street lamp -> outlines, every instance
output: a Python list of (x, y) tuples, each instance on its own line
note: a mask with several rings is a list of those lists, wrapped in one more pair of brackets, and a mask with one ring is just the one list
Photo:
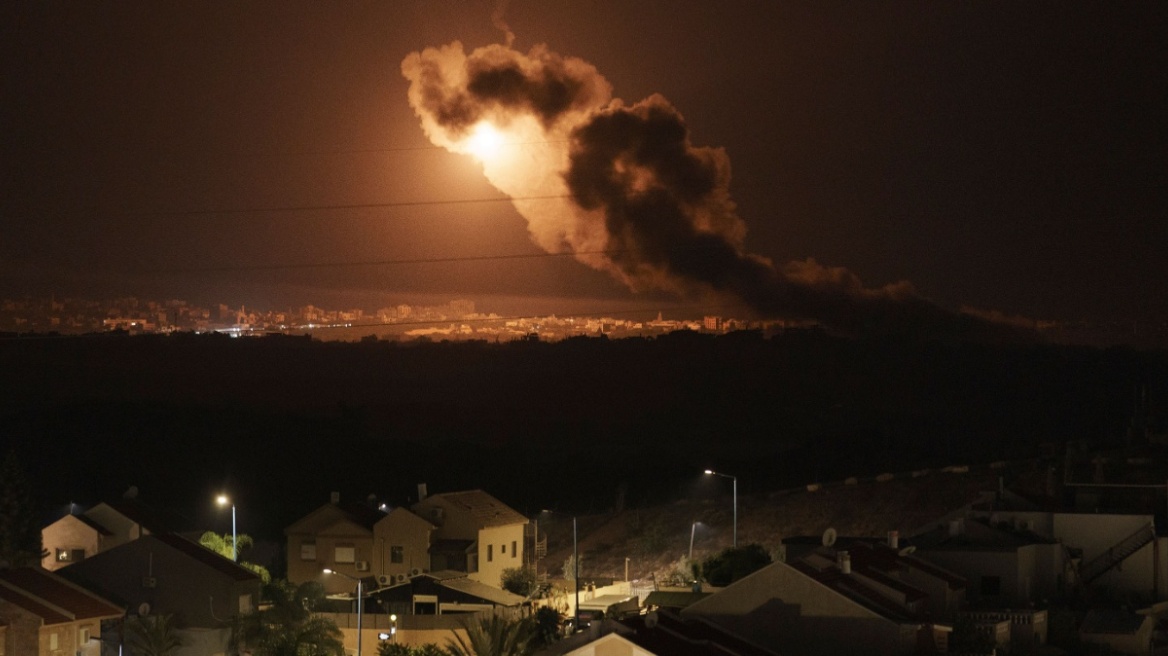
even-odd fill
[[(579, 620), (580, 616), (579, 607), (579, 565), (578, 550), (577, 527), (577, 519), (574, 515), (572, 520), (573, 532), (573, 566), (574, 570), (573, 574), (575, 591), (574, 622), (573, 631), (579, 631)], [(556, 511), (545, 509), (539, 514), (552, 514)]]
[(694, 539), (696, 531), (696, 527), (702, 522), (696, 521), (691, 524), (691, 536), (689, 548), (689, 560), (692, 561), (693, 557)]
[(231, 505), (232, 515), (232, 558), (233, 562), (237, 562), (237, 547), (236, 524), (236, 509), (234, 503), (225, 495), (220, 494), (217, 499), (217, 502), (219, 506)]
[(732, 475), (716, 472), (707, 468), (704, 473), (708, 475), (713, 475), (731, 479), (733, 484), (733, 547), (737, 548), (737, 477)]
[(363, 584), (360, 578), (354, 577), (344, 573), (327, 568), (323, 569), (324, 574), (338, 575), (356, 582), (357, 586), (357, 643), (356, 656), (361, 656), (362, 640), (363, 591)]

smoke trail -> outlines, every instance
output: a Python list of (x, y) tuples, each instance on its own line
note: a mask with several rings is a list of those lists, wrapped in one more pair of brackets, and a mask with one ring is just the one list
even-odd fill
[[(823, 267), (811, 259), (777, 266), (766, 258), (743, 251), (745, 227), (729, 194), (730, 163), (724, 149), (693, 146), (683, 116), (662, 96), (654, 95), (631, 106), (612, 98), (610, 85), (589, 63), (537, 46), (525, 54), (504, 45), (489, 45), (466, 54), (460, 42), (407, 55), (401, 69), (410, 82), (409, 100), (433, 144), (477, 156), (490, 183), (513, 198), (536, 243), (550, 252), (608, 251), (606, 255), (577, 255), (578, 260), (616, 276), (633, 290), (667, 290), (686, 297), (713, 294), (743, 301), (760, 317), (812, 319), (843, 331), (953, 335), (987, 331), (988, 322), (949, 312), (921, 298), (906, 281), (881, 288), (867, 288), (848, 269)], [(496, 152), (479, 151), (474, 144), (482, 130), (499, 131), (505, 144)]]

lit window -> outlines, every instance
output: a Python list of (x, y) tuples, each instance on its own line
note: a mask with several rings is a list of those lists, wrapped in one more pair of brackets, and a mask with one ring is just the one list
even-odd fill
[(403, 546), (393, 545), (390, 549), (390, 557), (391, 563), (399, 564), (404, 562), (404, 550)]
[(354, 563), (356, 559), (355, 548), (353, 544), (339, 544), (335, 547), (334, 556), (334, 562), (339, 563)]
[(62, 549), (58, 548), (56, 551), (56, 558), (57, 562), (76, 562), (84, 559), (85, 553), (83, 549)]
[(316, 546), (315, 542), (305, 542), (301, 544), (300, 555), (301, 560), (306, 561), (316, 561)]

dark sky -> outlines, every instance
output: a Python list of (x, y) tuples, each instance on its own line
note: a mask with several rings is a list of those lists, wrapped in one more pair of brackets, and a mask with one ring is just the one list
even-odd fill
[[(731, 191), (748, 228), (746, 248), (780, 263), (808, 258), (854, 271), (869, 287), (907, 280), (924, 296), (949, 309), (967, 306), (1042, 319), (1168, 320), (1168, 137), (1168, 5), (1156, 2), (725, 2), (512, 0), (505, 15), (521, 51), (538, 44), (593, 63), (627, 103), (660, 92), (685, 116), (695, 145), (725, 147), (733, 165)], [(31, 295), (173, 298), (268, 307), (306, 304), (376, 306), (472, 298), (482, 310), (527, 313), (660, 307), (664, 297), (637, 298), (608, 277), (563, 257), (385, 265), (271, 268), (275, 265), (330, 264), (541, 253), (508, 202), (449, 202), (500, 197), (469, 159), (430, 147), (407, 101), (401, 61), (410, 52), (460, 39), (469, 49), (503, 39), (491, 21), (494, 2), (398, 0), (391, 2), (5, 2), (0, 43), (0, 297)]]

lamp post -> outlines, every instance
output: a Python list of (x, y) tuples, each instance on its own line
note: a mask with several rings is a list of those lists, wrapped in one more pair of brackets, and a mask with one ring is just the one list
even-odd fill
[(733, 547), (737, 548), (737, 477), (732, 475), (716, 472), (707, 468), (704, 473), (708, 475), (713, 475), (731, 479), (733, 492)]
[(580, 615), (579, 608), (579, 565), (577, 543), (577, 519), (573, 516), (573, 557), (575, 598), (574, 609), (574, 620), (573, 631), (580, 631), (579, 620)]
[(323, 569), (324, 574), (338, 575), (356, 582), (357, 586), (357, 643), (356, 656), (361, 656), (362, 640), (363, 593), (363, 585), (361, 579), (350, 575), (327, 568)]
[(691, 537), (689, 547), (689, 556), (688, 558), (692, 563), (693, 557), (694, 539), (696, 531), (696, 526), (702, 522), (694, 521), (691, 526)]
[[(579, 566), (578, 551), (577, 528), (577, 519), (574, 515), (572, 519), (573, 535), (573, 560), (574, 596), (575, 600), (574, 613), (574, 623), (573, 630), (578, 632), (579, 628)], [(554, 511), (546, 509), (541, 511), (540, 515), (556, 513)]]
[(231, 505), (232, 517), (232, 558), (233, 562), (237, 562), (237, 547), (236, 524), (236, 511), (235, 504), (225, 495), (219, 495), (217, 499), (218, 506), (222, 506)]

